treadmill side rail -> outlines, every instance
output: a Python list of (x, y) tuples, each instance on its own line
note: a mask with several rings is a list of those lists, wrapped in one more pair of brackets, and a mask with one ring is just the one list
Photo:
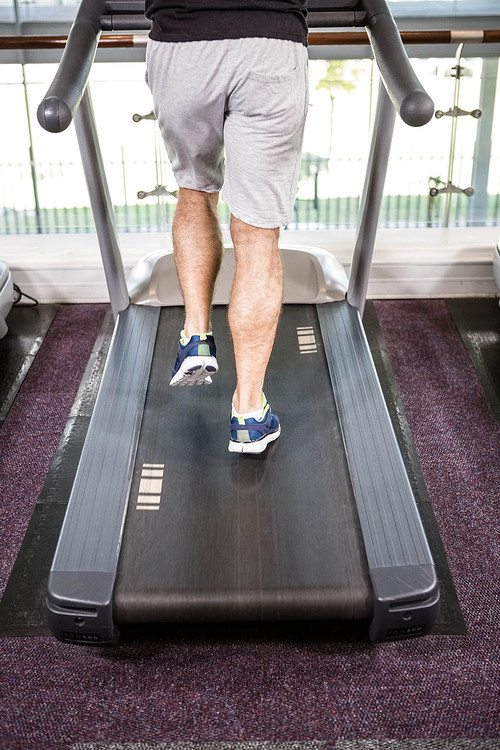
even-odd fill
[[(329, 371), (342, 429), (348, 465), (365, 546), (370, 575), (374, 591), (374, 618), (370, 632), (372, 639), (378, 641), (423, 634), (429, 631), (439, 612), (439, 592), (435, 568), (403, 460), (358, 311), (346, 302), (317, 305)], [(415, 633), (410, 629), (415, 624)]]
[(66, 642), (106, 645), (116, 643), (117, 631), (113, 624), (112, 599), (133, 468), (138, 442), (159, 318), (159, 308), (131, 306), (119, 314), (97, 398), (76, 474), (50, 574), (46, 608), (48, 622), (56, 637)]

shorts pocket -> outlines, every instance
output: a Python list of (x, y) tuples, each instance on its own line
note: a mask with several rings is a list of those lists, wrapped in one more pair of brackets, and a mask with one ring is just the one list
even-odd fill
[(290, 81), (296, 74), (298, 66), (295, 66), (287, 71), (278, 74), (273, 72), (268, 74), (263, 72), (253, 71), (249, 71), (249, 79), (266, 84), (271, 84), (275, 83), (277, 84)]
[(302, 100), (302, 76), (297, 66), (293, 69), (279, 74), (267, 74), (253, 71), (249, 71), (246, 92), (246, 114), (250, 116), (275, 117), (288, 111), (290, 114), (294, 112), (298, 103)]

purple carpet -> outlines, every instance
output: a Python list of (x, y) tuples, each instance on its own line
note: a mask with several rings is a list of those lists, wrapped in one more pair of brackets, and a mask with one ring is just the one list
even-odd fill
[(62, 433), (106, 310), (107, 305), (73, 305), (61, 307), (24, 382), (23, 386), (8, 414), (0, 432), (0, 548), (2, 552), (0, 563), (0, 596), (4, 589)]
[[(438, 302), (377, 302), (377, 310), (469, 630), (467, 636), (437, 636), (381, 646), (354, 641), (307, 637), (213, 636), (178, 635), (170, 641), (160, 638), (123, 644), (114, 650), (92, 650), (61, 644), (50, 638), (5, 638), (0, 641), (0, 747), (4, 750), (66, 750), (80, 748), (147, 750), (152, 747), (192, 750), (190, 743), (201, 743), (199, 749), (297, 750), (307, 747), (316, 750), (398, 748), (494, 748), (500, 739), (498, 540), (500, 430), (444, 304)], [(0, 435), (3, 462), (0, 471), (2, 495), (10, 500), (0, 510), (1, 584), (5, 584), (56, 446), (102, 318), (102, 306), (62, 307)], [(72, 391), (65, 385), (73, 377)]]

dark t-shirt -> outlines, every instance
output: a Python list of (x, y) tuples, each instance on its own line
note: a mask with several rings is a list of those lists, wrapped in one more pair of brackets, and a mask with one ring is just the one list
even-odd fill
[(146, 16), (152, 20), (151, 38), (157, 41), (175, 42), (253, 37), (266, 37), (295, 41), (307, 45), (306, 0), (146, 0)]

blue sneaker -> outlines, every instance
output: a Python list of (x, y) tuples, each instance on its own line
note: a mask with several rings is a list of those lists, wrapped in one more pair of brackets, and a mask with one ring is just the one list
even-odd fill
[(178, 352), (170, 383), (171, 386), (191, 386), (208, 384), (212, 383), (211, 375), (218, 371), (216, 356), (216, 348), (214, 338), (211, 334), (194, 335), (183, 345), (184, 331), (182, 331)]
[(271, 442), (277, 439), (281, 433), (281, 428), (278, 417), (271, 410), (265, 394), (263, 394), (263, 409), (262, 418), (258, 420), (252, 417), (247, 419), (236, 416), (233, 409), (230, 426), (231, 433), (231, 437), (228, 448), (230, 452), (252, 454), (259, 454), (263, 452)]

